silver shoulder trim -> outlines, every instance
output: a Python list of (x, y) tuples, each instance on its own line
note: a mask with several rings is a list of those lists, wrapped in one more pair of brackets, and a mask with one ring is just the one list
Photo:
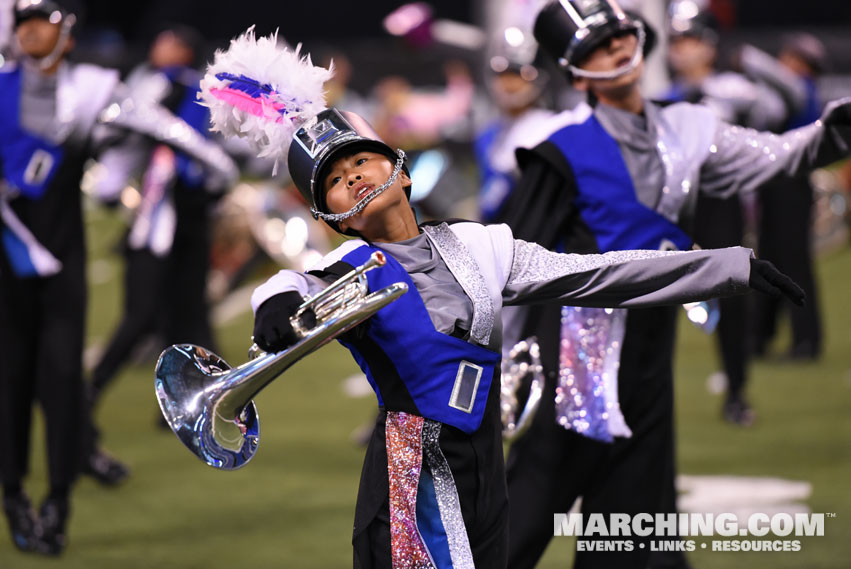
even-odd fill
[(487, 285), (480, 269), (475, 259), (460, 239), (445, 222), (437, 226), (427, 226), (423, 228), (425, 233), (463, 289), (473, 302), (473, 318), (471, 328), (471, 338), (481, 345), (488, 345), (494, 324), (495, 314), (494, 306)]

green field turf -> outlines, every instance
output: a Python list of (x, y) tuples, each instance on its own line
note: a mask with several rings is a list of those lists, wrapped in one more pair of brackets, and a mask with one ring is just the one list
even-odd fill
[[(68, 550), (58, 561), (19, 553), (12, 548), (4, 521), (0, 523), (0, 569), (55, 567), (89, 569), (336, 568), (351, 567), (350, 533), (363, 449), (351, 441), (351, 433), (372, 419), (375, 405), (371, 398), (350, 399), (343, 394), (341, 381), (358, 370), (342, 348), (332, 345), (304, 359), (256, 397), (262, 424), (262, 441), (255, 460), (237, 472), (221, 472), (203, 464), (180, 444), (174, 435), (155, 426), (158, 412), (153, 389), (153, 360), (128, 367), (106, 394), (98, 415), (108, 449), (132, 466), (132, 477), (120, 488), (105, 489), (84, 478), (75, 489)], [(851, 304), (845, 298), (851, 278), (851, 249), (845, 248), (819, 259), (827, 351), (817, 364), (755, 363), (750, 394), (760, 418), (750, 430), (732, 427), (719, 420), (720, 396), (708, 393), (705, 378), (717, 368), (713, 339), (681, 321), (677, 365), (678, 460), (683, 474), (773, 477), (811, 483), (813, 493), (803, 501), (812, 511), (837, 514), (826, 520), (826, 536), (806, 539), (799, 553), (724, 553), (699, 550), (689, 556), (696, 569), (731, 568), (846, 568), (851, 558), (851, 385)], [(97, 212), (90, 214), (89, 232), (92, 257), (89, 346), (105, 342), (119, 314), (121, 265), (112, 249), (122, 230), (116, 215)], [(251, 318), (248, 311), (216, 328), (221, 355), (233, 365), (244, 362), (251, 331)], [(28, 491), (38, 501), (46, 490), (42, 426), (38, 421)], [(539, 567), (549, 569), (569, 567), (574, 542), (568, 538), (556, 539)]]

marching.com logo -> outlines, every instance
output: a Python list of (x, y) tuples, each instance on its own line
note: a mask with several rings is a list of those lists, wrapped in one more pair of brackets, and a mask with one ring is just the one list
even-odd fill
[[(637, 547), (642, 549), (646, 547), (653, 551), (683, 550), (692, 551), (699, 547), (704, 549), (710, 546), (713, 551), (800, 551), (801, 545), (799, 539), (774, 539), (779, 538), (824, 536), (825, 518), (835, 514), (815, 513), (778, 514), (754, 513), (742, 518), (733, 513), (644, 513), (633, 515), (622, 513), (605, 514), (555, 513), (554, 518), (554, 536), (578, 536), (577, 546), (578, 550), (617, 551), (632, 551)], [(769, 539), (721, 540), (712, 540), (709, 546), (704, 542), (698, 544), (695, 540), (657, 539), (651, 538), (679, 538), (683, 537), (752, 537)], [(643, 538), (636, 541), (629, 538)]]

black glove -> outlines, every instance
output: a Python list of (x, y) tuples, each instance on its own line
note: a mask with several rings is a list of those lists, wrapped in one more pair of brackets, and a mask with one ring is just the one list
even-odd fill
[[(256, 312), (254, 325), (253, 340), (260, 348), (267, 352), (278, 352), (296, 343), (300, 338), (296, 333), (290, 322), (290, 318), (304, 301), (301, 295), (294, 291), (288, 291), (271, 297), (262, 303)], [(308, 328), (315, 325), (315, 316), (309, 311), (301, 318)]]
[(851, 97), (843, 97), (843, 98), (831, 101), (825, 106), (822, 115), (822, 119), (825, 125), (832, 126), (846, 126), (851, 125)]
[(749, 286), (753, 289), (769, 295), (775, 298), (779, 298), (784, 295), (797, 305), (802, 307), (806, 296), (803, 290), (790, 278), (776, 269), (774, 265), (768, 261), (751, 258), (751, 268), (749, 280)]

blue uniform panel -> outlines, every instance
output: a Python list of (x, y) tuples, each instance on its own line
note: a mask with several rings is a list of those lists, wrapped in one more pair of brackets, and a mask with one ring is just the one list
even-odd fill
[(416, 499), (416, 524), (422, 538), (434, 562), (437, 569), (453, 569), (447, 534), (441, 517), (433, 478), (428, 468), (423, 467), (421, 471)]
[(502, 126), (500, 122), (495, 122), (480, 133), (474, 141), (474, 153), (479, 171), (481, 182), (480, 194), (479, 198), (482, 221), (487, 222), (493, 220), (511, 193), (515, 182), (511, 176), (494, 168), (491, 163), (490, 155), (494, 144)]
[(679, 227), (661, 215), (639, 202), (631, 178), (616, 141), (605, 131), (593, 115), (582, 124), (568, 126), (551, 135), (549, 141), (557, 146), (567, 159), (573, 171), (578, 192), (575, 202), (585, 223), (594, 234), (600, 252), (636, 249), (661, 249), (667, 243), (673, 243), (679, 250), (688, 250), (692, 244), (691, 238)]
[[(177, 115), (204, 136), (208, 136), (209, 120), (209, 110), (200, 104), (197, 98), (200, 88), (187, 86), (185, 95), (176, 111)], [(204, 180), (204, 172), (201, 166), (190, 157), (183, 153), (177, 153), (177, 171), (180, 178), (185, 184), (191, 187), (200, 187)]]
[(40, 138), (25, 131), (20, 124), (20, 105), (21, 71), (19, 67), (13, 71), (0, 74), (0, 145), (0, 161), (2, 161), (2, 175), (8, 185), (19, 190), (24, 197), (35, 200), (41, 198), (45, 193), (58, 169), (64, 155), (62, 147)]
[(6, 227), (2, 227), (2, 244), (15, 275), (22, 278), (38, 276), (38, 271), (33, 262), (31, 256), (25, 243), (10, 230)]
[(810, 124), (820, 118), (821, 110), (816, 82), (811, 78), (806, 78), (805, 82), (807, 94), (807, 99), (804, 108), (796, 115), (790, 118), (787, 129), (793, 129)]
[[(470, 434), (480, 427), (490, 386), (501, 357), (498, 353), (437, 331), (433, 325), (423, 302), (407, 272), (395, 259), (385, 253), (388, 263), (383, 267), (370, 271), (367, 275), (370, 292), (398, 282), (405, 282), (409, 288), (407, 293), (371, 317), (367, 324), (366, 338), (379, 347), (383, 355), (392, 365), (421, 416), (456, 427)], [(388, 394), (382, 393), (374, 375), (374, 365), (359, 349), (357, 340), (341, 342), (350, 350), (376, 392), (380, 404), (389, 411), (406, 410), (401, 402), (387, 399)], [(342, 258), (344, 262), (354, 266), (362, 265), (377, 248), (364, 245)]]

